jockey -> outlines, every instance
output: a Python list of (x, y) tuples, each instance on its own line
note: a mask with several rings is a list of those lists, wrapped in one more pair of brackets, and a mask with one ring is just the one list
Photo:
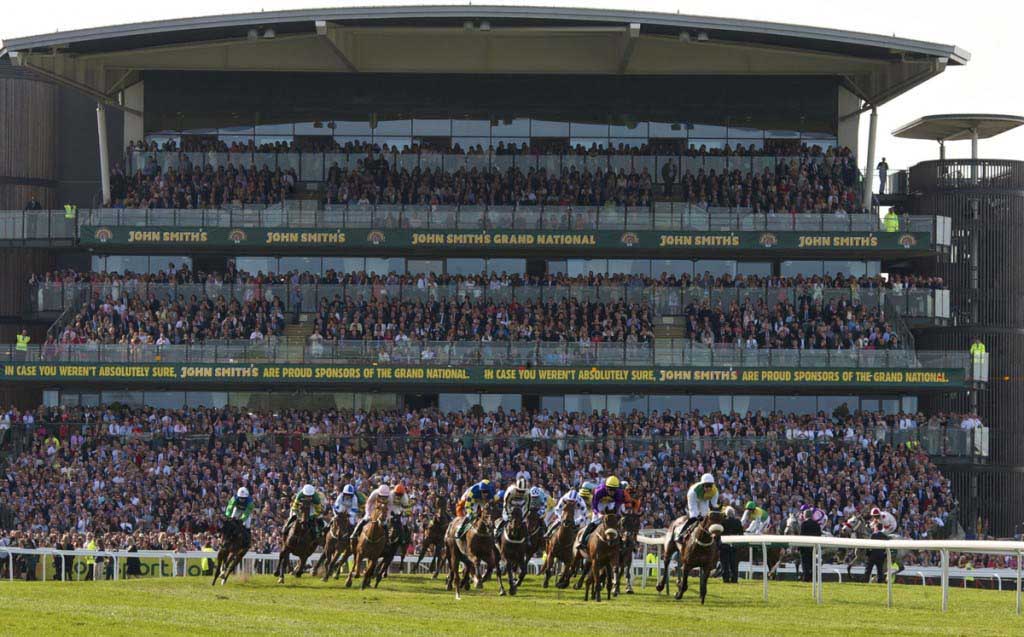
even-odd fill
[(336, 515), (342, 515), (347, 513), (350, 525), (355, 525), (359, 517), (360, 504), (359, 497), (354, 486), (349, 483), (343, 487), (342, 491), (338, 496), (333, 505), (333, 509)]
[(252, 521), (251, 516), (254, 509), (254, 501), (247, 488), (243, 486), (238, 489), (235, 495), (229, 499), (224, 514), (228, 519), (238, 519), (242, 525), (243, 531), (243, 535), (247, 544), (251, 544), (251, 525)]
[(286, 537), (298, 515), (308, 502), (313, 504), (309, 511), (310, 519), (317, 521), (316, 526), (316, 530), (318, 534), (323, 530), (323, 521), (321, 517), (323, 511), (323, 507), (326, 497), (312, 485), (307, 483), (300, 490), (293, 498), (290, 508), (290, 514), (282, 534)]
[(552, 512), (554, 521), (548, 525), (547, 535), (550, 536), (558, 527), (561, 523), (562, 514), (566, 509), (571, 510), (576, 527), (582, 526), (586, 521), (587, 513), (589, 506), (587, 500), (582, 496), (580, 492), (574, 489), (571, 489), (560, 497)]
[(456, 506), (456, 516), (464, 517), (464, 521), (458, 532), (457, 537), (462, 537), (476, 518), (479, 507), (493, 501), (495, 496), (495, 488), (489, 480), (484, 479), (466, 489)]
[(531, 505), (531, 494), (526, 481), (525, 477), (519, 477), (515, 483), (506, 489), (503, 499), (503, 506), (502, 517), (507, 522), (513, 514), (521, 519), (525, 519), (525, 515)]
[(545, 523), (549, 522), (548, 518), (554, 506), (554, 500), (544, 489), (538, 486), (532, 486), (530, 489), (530, 511)]
[(698, 521), (708, 514), (712, 509), (717, 510), (719, 505), (719, 493), (713, 475), (705, 472), (701, 477), (700, 481), (692, 485), (687, 492), (687, 506), (688, 518), (680, 533), (683, 533)]
[(640, 513), (642, 504), (640, 498), (634, 496), (630, 487), (629, 483), (623, 481), (622, 486), (624, 494), (624, 503), (626, 512)]
[(810, 504), (803, 504), (800, 508), (801, 519), (805, 520), (809, 519), (814, 521), (824, 528), (826, 520), (826, 515), (824, 511)]
[(589, 481), (584, 481), (579, 490), (579, 495), (585, 500), (588, 510), (590, 508), (594, 492), (597, 488), (596, 484)]
[[(386, 484), (381, 484), (368, 495), (365, 504), (364, 514), (355, 527), (351, 535), (351, 541), (357, 541), (360, 533), (362, 529), (372, 516), (379, 503), (387, 507), (389, 514), (393, 511), (391, 488)], [(387, 519), (385, 515), (385, 524)]]
[(398, 517), (400, 523), (404, 526), (408, 524), (412, 509), (412, 503), (406, 488), (403, 483), (398, 483), (394, 488), (388, 505), (389, 513), (392, 517)]
[(585, 530), (581, 539), (581, 545), (586, 544), (589, 536), (599, 524), (605, 515), (609, 513), (622, 514), (624, 509), (624, 492), (620, 487), (621, 483), (617, 477), (611, 475), (594, 492), (591, 505), (592, 513), (591, 520)]
[(874, 507), (870, 513), (870, 517), (880, 523), (882, 532), (888, 535), (895, 533), (898, 525), (895, 516), (891, 513), (887, 511), (884, 511), (877, 507)]
[(765, 533), (770, 525), (770, 516), (767, 511), (758, 506), (753, 500), (746, 502), (745, 510), (741, 519), (741, 523), (745, 529), (745, 534), (757, 535)]

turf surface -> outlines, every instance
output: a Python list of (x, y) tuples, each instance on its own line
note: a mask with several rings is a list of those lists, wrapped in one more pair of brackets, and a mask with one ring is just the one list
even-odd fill
[(759, 581), (728, 586), (711, 581), (706, 605), (701, 607), (692, 587), (680, 602), (655, 594), (652, 586), (637, 594), (595, 604), (582, 602), (582, 592), (543, 590), (533, 576), (514, 598), (498, 598), (495, 582), (488, 582), (483, 591), (469, 591), (458, 603), (440, 582), (424, 577), (394, 575), (375, 590), (344, 589), (338, 582), (325, 583), (306, 577), (279, 585), (269, 576), (230, 580), (227, 586), (210, 587), (207, 578), (155, 578), (113, 582), (0, 582), (0, 635), (48, 635), (277, 634), (298, 637), (309, 634), (452, 635), (580, 636), (613, 635), (815, 635), (1024, 635), (1024, 620), (1014, 614), (1014, 593), (1005, 591), (951, 589), (950, 612), (941, 614), (939, 587), (896, 585), (894, 609), (886, 609), (884, 585), (825, 584), (825, 604), (817, 607), (806, 584), (771, 582), (769, 603), (763, 603)]

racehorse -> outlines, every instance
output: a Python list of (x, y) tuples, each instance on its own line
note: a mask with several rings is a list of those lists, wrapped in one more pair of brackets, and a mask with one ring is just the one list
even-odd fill
[(349, 520), (348, 513), (344, 511), (340, 514), (336, 514), (332, 520), (325, 538), (323, 551), (312, 572), (316, 574), (323, 565), (324, 571), (322, 581), (326, 582), (332, 574), (340, 568), (343, 556), (347, 557), (350, 552), (351, 536), (353, 528)]
[[(492, 529), (492, 516), (490, 507), (480, 506), (478, 515), (462, 538), (457, 537), (465, 518), (457, 515), (450, 523), (445, 535), (446, 554), (449, 562), (449, 571), (446, 582), (446, 589), (455, 591), (456, 599), (461, 599), (460, 590), (464, 588), (468, 590), (471, 573), (477, 589), (482, 588), (484, 582), (497, 567), (497, 558)], [(479, 572), (481, 564), (487, 568), (482, 578)], [(459, 579), (459, 565), (464, 567), (463, 577)], [(500, 589), (504, 593), (503, 579), (498, 577)]]
[[(570, 578), (575, 575), (577, 568), (581, 568), (580, 579), (574, 584), (574, 589), (578, 590), (588, 583), (592, 565), (588, 548), (590, 539), (597, 530), (605, 526), (606, 520), (610, 524), (614, 524), (614, 529), (616, 536), (616, 548), (621, 534), (620, 524), (621, 520), (619, 514), (607, 514), (614, 516), (609, 519), (607, 515), (603, 517), (601, 522), (587, 539), (585, 544), (583, 539), (586, 529), (578, 531), (574, 544), (573, 560), (562, 579), (556, 586), (560, 588), (567, 586)], [(612, 590), (610, 584), (608, 590), (610, 595)]]
[(721, 512), (713, 511), (693, 525), (685, 535), (679, 534), (688, 519), (685, 515), (677, 519), (670, 525), (665, 541), (662, 576), (656, 588), (659, 593), (667, 586), (671, 558), (678, 552), (681, 570), (675, 599), (679, 600), (687, 589), (689, 572), (694, 567), (700, 567), (700, 595), (701, 605), (705, 601), (708, 577), (719, 559), (718, 540), (724, 530), (723, 524), (724, 516)]
[(355, 543), (354, 552), (354, 566), (349, 572), (345, 586), (351, 587), (354, 575), (359, 572), (364, 560), (368, 562), (364, 573), (361, 588), (365, 589), (369, 587), (370, 580), (376, 573), (375, 588), (380, 585), (381, 575), (376, 567), (378, 560), (385, 551), (388, 537), (384, 522), (387, 511), (386, 503), (378, 503), (370, 519), (363, 527)]
[(562, 562), (564, 573), (563, 577), (567, 583), (569, 576), (569, 568), (573, 559), (573, 546), (578, 530), (575, 520), (574, 512), (567, 508), (562, 511), (560, 525), (547, 541), (546, 550), (546, 557), (542, 569), (545, 575), (543, 587), (547, 589), (550, 579), (554, 574), (557, 560)]
[[(839, 531), (839, 537), (846, 538), (870, 539), (871, 533), (868, 523), (863, 515), (854, 515), (843, 523)], [(862, 565), (865, 569), (865, 578), (867, 578), (867, 551), (859, 548), (846, 551), (845, 559), (848, 578), (853, 579), (852, 570), (855, 565)], [(893, 551), (893, 561), (898, 564), (897, 571), (891, 575), (895, 576), (904, 570), (903, 557), (907, 551)]]
[(444, 503), (438, 499), (434, 514), (425, 525), (419, 556), (416, 564), (418, 568), (429, 548), (434, 559), (432, 576), (435, 580), (440, 572), (443, 560), (445, 543), (445, 531), (451, 519), (444, 507)]
[(602, 586), (606, 587), (608, 600), (612, 599), (613, 583), (617, 589), (621, 538), (619, 515), (612, 513), (607, 513), (603, 518), (600, 524), (591, 534), (584, 549), (589, 563), (589, 573), (584, 573), (587, 578), (584, 601), (588, 601), (591, 597), (596, 602), (601, 601), (601, 592)]
[(226, 584), (228, 577), (241, 561), (251, 545), (250, 537), (240, 520), (232, 518), (224, 519), (221, 529), (222, 537), (221, 547), (217, 556), (212, 585), (216, 583), (219, 576), (222, 585)]
[[(768, 553), (769, 577), (774, 579), (777, 575), (777, 568), (785, 561), (793, 560), (795, 562), (797, 571), (797, 577), (799, 580), (801, 564), (799, 557), (799, 550), (794, 548), (788, 547), (784, 549), (778, 548), (769, 548)], [(791, 513), (787, 519), (783, 534), (789, 536), (795, 536), (800, 535), (800, 524), (795, 514)]]
[[(532, 510), (527, 512), (526, 521), (526, 529), (528, 537), (528, 552), (524, 559), (522, 574), (525, 578), (526, 568), (530, 558), (536, 556), (545, 546), (545, 538), (546, 526), (542, 517), (536, 512)], [(518, 583), (522, 584), (523, 578), (521, 577)]]
[(637, 538), (641, 525), (640, 513), (628, 512), (622, 517), (622, 531), (618, 564), (618, 571), (616, 575), (614, 595), (618, 596), (620, 592), (620, 584), (624, 573), (627, 583), (626, 594), (634, 594), (631, 583), (632, 560), (638, 546)]
[(297, 515), (284, 542), (279, 557), (276, 573), (278, 577), (278, 583), (284, 583), (284, 572), (292, 554), (299, 558), (299, 563), (291, 573), (296, 577), (301, 577), (308, 558), (316, 549), (319, 543), (317, 528), (319, 521), (311, 518), (310, 513), (312, 506), (312, 501), (307, 501)]
[[(529, 557), (529, 538), (525, 523), (519, 515), (512, 515), (496, 541), (498, 552), (498, 576), (500, 581), (502, 577), (502, 560), (509, 580), (509, 595), (516, 595), (518, 583), (522, 581), (526, 568), (526, 564)], [(503, 589), (500, 595), (504, 595)]]
[(379, 568), (381, 577), (387, 578), (389, 569), (395, 555), (401, 552), (400, 564), (399, 569), (401, 569), (404, 559), (406, 548), (411, 541), (411, 535), (401, 521), (401, 517), (396, 514), (392, 514), (389, 526), (388, 541), (380, 562)]

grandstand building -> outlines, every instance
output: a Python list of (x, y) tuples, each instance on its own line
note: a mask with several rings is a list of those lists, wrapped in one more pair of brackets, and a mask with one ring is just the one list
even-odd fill
[[(444, 411), (779, 412), (839, 419), (859, 411), (891, 415), (978, 410), (982, 428), (888, 428), (878, 439), (923, 448), (952, 473), (965, 528), (984, 518), (996, 535), (1008, 535), (1020, 519), (1022, 451), (1013, 302), (1002, 297), (1019, 260), (1010, 218), (1023, 189), (1018, 162), (932, 162), (913, 168), (897, 222), (880, 217), (869, 167), (875, 165), (876, 108), (970, 57), (955, 46), (813, 27), (642, 12), (523, 7), (449, 6), (281, 11), (124, 25), (8, 40), (0, 54), (0, 207), (0, 278), (1, 396), (19, 406), (120, 404), (361, 409), (435, 406)], [(976, 335), (998, 354), (991, 385), (987, 357), (967, 352)], [(965, 254), (982, 256), (983, 282), (963, 266)], [(971, 176), (953, 183), (944, 177), (952, 164)], [(858, 146), (862, 114), (870, 130), (868, 148)]]

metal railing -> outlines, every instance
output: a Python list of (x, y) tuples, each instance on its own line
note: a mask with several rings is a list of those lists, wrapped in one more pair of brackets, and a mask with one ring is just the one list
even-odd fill
[(490, 287), (485, 284), (447, 284), (421, 287), (417, 284), (225, 283), (153, 283), (129, 279), (118, 283), (40, 283), (30, 287), (28, 311), (33, 314), (61, 312), (71, 307), (77, 310), (87, 300), (121, 299), (125, 296), (168, 302), (223, 298), (230, 301), (278, 300), (285, 312), (313, 313), (326, 301), (393, 301), (423, 303), (438, 301), (508, 303), (577, 301), (582, 302), (617, 302), (647, 304), (657, 316), (683, 315), (690, 305), (727, 308), (734, 303), (773, 306), (779, 303), (798, 305), (803, 302), (852, 302), (868, 308), (883, 307), (904, 317), (949, 318), (949, 290), (817, 287), (809, 285), (776, 288), (760, 287), (710, 288), (628, 284), (543, 286), (533, 285)]
[[(558, 175), (563, 171), (623, 171), (649, 175), (653, 184), (663, 185), (665, 181), (663, 170), (670, 165), (676, 167), (673, 179), (676, 183), (687, 174), (733, 172), (762, 174), (766, 171), (777, 173), (781, 167), (794, 171), (803, 166), (820, 166), (831, 172), (834, 164), (842, 162), (842, 158), (806, 155), (754, 155), (742, 156), (688, 155), (680, 153), (635, 155), (598, 154), (594, 156), (578, 154), (504, 154), (488, 153), (476, 154), (422, 152), (418, 153), (376, 153), (375, 157), (385, 158), (393, 170), (423, 170), (453, 172), (461, 170), (473, 171), (544, 170)], [(333, 169), (344, 171), (361, 170), (368, 153), (318, 152), (196, 152), (135, 150), (129, 153), (128, 162), (130, 175), (138, 170), (151, 175), (158, 169), (161, 173), (209, 167), (215, 170), (228, 167), (294, 171), (299, 181), (320, 182), (328, 180)], [(856, 165), (847, 164), (844, 176), (842, 166), (837, 167), (838, 177), (853, 182), (860, 178)]]
[(935, 190), (979, 189), (1024, 189), (1024, 162), (1015, 160), (972, 159), (953, 159), (951, 160), (937, 160), (921, 162), (910, 168), (909, 188), (911, 192), (925, 192)]
[(217, 341), (188, 345), (58, 344), (30, 345), (27, 351), (17, 351), (10, 343), (0, 350), (0, 363), (52, 363), (75, 362), (104, 363), (264, 363), (371, 364), (450, 366), (484, 365), (554, 367), (593, 365), (748, 368), (789, 368), (962, 369), (972, 378), (972, 359), (967, 352), (858, 349), (846, 350), (782, 349), (743, 349), (736, 347), (709, 347), (681, 339), (659, 339), (652, 343), (564, 343), (493, 341), (412, 342), (362, 341), (314, 342), (307, 345), (288, 344), (271, 337), (263, 341)]
[(77, 238), (77, 223), (75, 219), (66, 219), (64, 210), (0, 210), (0, 242), (10, 243), (29, 242), (41, 242), (48, 243), (61, 242), (72, 244)]
[[(748, 208), (708, 207), (682, 202), (658, 202), (650, 207), (582, 206), (470, 206), (328, 205), (321, 208), (289, 200), (282, 204), (252, 207), (229, 206), (215, 209), (98, 209), (80, 211), (80, 225), (143, 227), (215, 227), (371, 229), (530, 230), (688, 231), (865, 232), (885, 232), (884, 223), (874, 214), (755, 214)], [(901, 216), (900, 233), (929, 233), (929, 244), (936, 243), (936, 216)]]

